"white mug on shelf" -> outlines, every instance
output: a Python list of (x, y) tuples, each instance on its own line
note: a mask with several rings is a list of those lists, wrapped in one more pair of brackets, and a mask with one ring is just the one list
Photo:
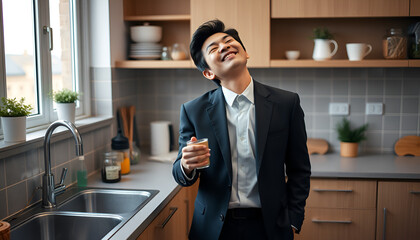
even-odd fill
[(362, 43), (348, 43), (347, 45), (346, 43), (347, 54), (350, 61), (361, 61), (365, 57), (372, 51), (372, 47), (370, 44)]

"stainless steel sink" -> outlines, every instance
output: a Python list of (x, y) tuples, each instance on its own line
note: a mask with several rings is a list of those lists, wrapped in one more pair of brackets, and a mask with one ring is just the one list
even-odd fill
[(117, 215), (97, 214), (73, 213), (46, 212), (35, 215), (11, 231), (11, 239), (30, 239), (34, 240), (55, 239), (65, 240), (76, 239), (82, 240), (83, 239), (102, 239), (115, 227), (122, 222), (123, 218)]
[(153, 192), (144, 190), (130, 190), (96, 189), (88, 189), (90, 190), (85, 190), (78, 193), (70, 199), (65, 202), (60, 206), (58, 206), (58, 211), (74, 211), (79, 212), (102, 213), (121, 214), (130, 213), (136, 210), (136, 212), (146, 204), (152, 195)]
[(136, 190), (114, 189), (86, 188), (74, 188), (67, 189), (65, 193), (57, 197), (57, 208), (47, 209), (41, 207), (41, 202), (35, 205), (6, 219), (11, 225), (11, 239), (104, 239), (108, 239), (153, 198), (160, 191), (156, 190)]

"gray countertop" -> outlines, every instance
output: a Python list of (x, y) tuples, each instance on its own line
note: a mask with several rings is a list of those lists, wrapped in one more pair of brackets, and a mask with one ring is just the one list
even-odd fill
[[(151, 222), (180, 189), (172, 176), (172, 163), (166, 163), (142, 160), (139, 164), (132, 166), (130, 174), (122, 176), (122, 180), (117, 183), (103, 183), (99, 172), (89, 177), (88, 186), (106, 188), (137, 189), (152, 189), (159, 190), (159, 193), (136, 214), (118, 231), (110, 239), (135, 239)], [(356, 158), (348, 158), (342, 157), (337, 153), (329, 153), (325, 155), (311, 155), (312, 175), (313, 178), (359, 178), (382, 179), (403, 179), (420, 180), (420, 157), (400, 157), (389, 154), (367, 154), (361, 155)], [(143, 159), (148, 157), (143, 156)]]

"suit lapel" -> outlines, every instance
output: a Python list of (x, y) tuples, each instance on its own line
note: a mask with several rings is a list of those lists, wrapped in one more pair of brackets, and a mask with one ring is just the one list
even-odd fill
[(266, 143), (271, 118), (272, 110), (272, 102), (268, 101), (268, 97), (270, 94), (263, 85), (255, 81), (254, 82), (255, 109), (256, 125), (256, 132), (257, 154), (257, 176), (258, 176)]
[(231, 154), (229, 138), (228, 132), (226, 115), (225, 102), (221, 86), (213, 94), (210, 99), (211, 105), (207, 108), (207, 112), (217, 140), (226, 166), (229, 174), (230, 181), (232, 181), (232, 173)]

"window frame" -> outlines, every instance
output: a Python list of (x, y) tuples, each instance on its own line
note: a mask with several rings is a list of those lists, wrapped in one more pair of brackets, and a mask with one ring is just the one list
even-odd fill
[[(36, 129), (57, 120), (57, 113), (53, 106), (53, 101), (48, 96), (52, 89), (52, 76), (51, 53), (49, 50), (49, 41), (48, 34), (43, 33), (43, 26), (50, 26), (49, 0), (32, 0), (34, 15), (34, 36), (35, 34), (34, 50), (36, 53), (35, 71), (39, 110), (39, 115), (31, 116), (27, 117), (27, 133), (31, 128)], [(78, 91), (82, 93), (76, 111), (76, 118), (90, 115), (90, 99), (89, 68), (88, 25), (88, 6), (87, 1), (79, 0), (70, 0), (68, 4), (72, 4), (71, 8), (71, 24), (73, 24), (69, 40), (75, 48), (72, 52), (72, 70), (75, 87)], [(2, 0), (0, 0), (0, 60), (2, 60), (0, 66), (0, 98), (7, 96), (7, 90), (5, 60), (5, 54)], [(0, 123), (0, 137), (2, 137), (3, 131)]]

